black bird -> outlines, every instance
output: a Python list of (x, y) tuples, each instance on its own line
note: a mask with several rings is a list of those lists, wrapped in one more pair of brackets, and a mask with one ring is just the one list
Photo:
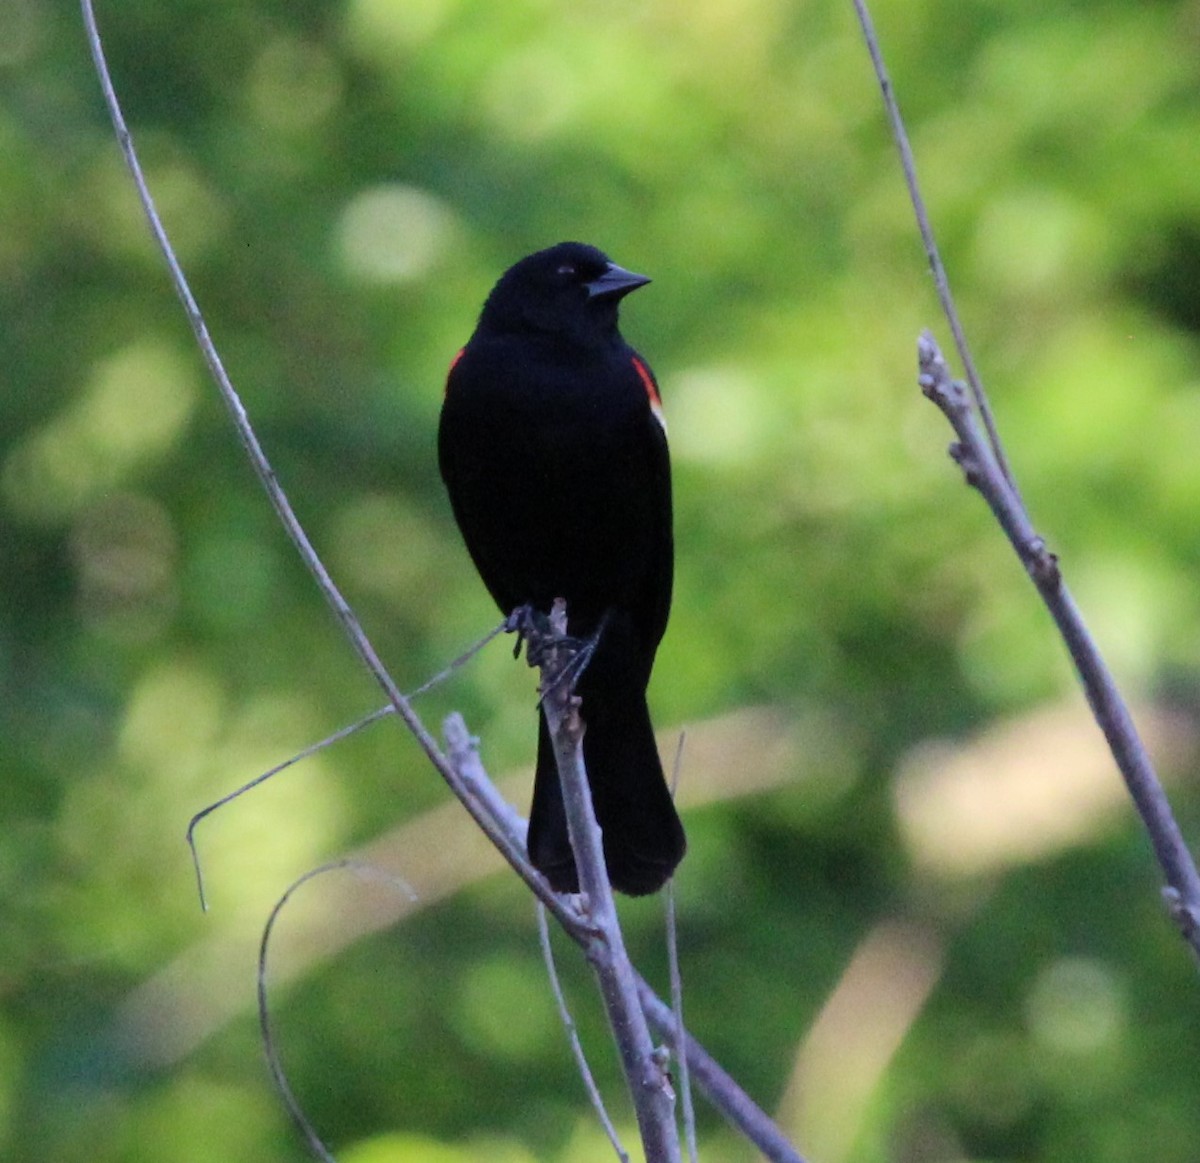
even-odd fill
[[(641, 895), (658, 890), (685, 854), (685, 836), (665, 781), (646, 702), (646, 687), (668, 617), (674, 571), (669, 455), (658, 387), (646, 362), (620, 337), (618, 302), (650, 279), (623, 269), (594, 247), (568, 241), (527, 256), (504, 273), (483, 306), (475, 332), (450, 367), (439, 431), (439, 465), (460, 531), (482, 580), (505, 616), (526, 605), (547, 614), (556, 598), (566, 599), (569, 635), (586, 640), (600, 631), (595, 651), (577, 683), (585, 729), (583, 751), (611, 883), (624, 894)], [(559, 892), (579, 891), (549, 732), (542, 714), (528, 840), (529, 858)]]

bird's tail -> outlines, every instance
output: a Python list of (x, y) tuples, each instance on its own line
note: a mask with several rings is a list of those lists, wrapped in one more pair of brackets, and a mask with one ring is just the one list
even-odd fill
[[(614, 888), (631, 896), (655, 892), (665, 883), (685, 853), (685, 835), (662, 771), (642, 682), (607, 682), (602, 649), (577, 684), (584, 724), (583, 754), (596, 815), (602, 834), (608, 876)], [(538, 753), (528, 838), (529, 858), (558, 892), (578, 892), (578, 878), (569, 839), (558, 773), (544, 713), (540, 717)]]

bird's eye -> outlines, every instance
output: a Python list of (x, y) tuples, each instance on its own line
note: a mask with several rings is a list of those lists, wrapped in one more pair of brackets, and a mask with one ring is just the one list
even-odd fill
[(577, 269), (573, 264), (565, 263), (558, 267), (556, 273), (561, 276), (568, 277), (574, 277), (577, 273)]

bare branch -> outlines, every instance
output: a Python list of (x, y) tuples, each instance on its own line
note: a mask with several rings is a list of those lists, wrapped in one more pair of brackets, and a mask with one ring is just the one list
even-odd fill
[[(191, 854), (202, 912), (207, 910), (207, 901), (201, 863), (195, 839), (195, 830), (200, 822), (221, 808), (295, 764), (332, 745), (339, 742), (388, 715), (395, 713), (396, 708), (389, 703), (353, 723), (306, 747), (288, 759), (276, 765), (211, 803), (193, 815), (187, 827), (185, 837)], [(440, 671), (406, 696), (410, 701), (440, 684), (473, 658), (479, 651), (507, 628), (506, 619)]]
[(388, 705), (308, 746), (211, 803), (193, 815), (187, 826), (185, 837), (190, 851), (202, 911), (207, 912), (208, 905), (201, 862), (195, 838), (195, 831), (200, 822), (218, 810), (299, 762), (363, 729), (394, 711), (392, 705)]
[(928, 331), (918, 342), (919, 382), (923, 393), (935, 403), (951, 423), (959, 440), (949, 450), (970, 484), (982, 494), (1025, 567), (1052, 616), (1069, 651), (1093, 713), (1102, 730), (1152, 842), (1155, 854), (1166, 878), (1168, 906), (1186, 940), (1200, 958), (1200, 875), (1174, 818), (1166, 796), (1123, 699), (1061, 575), (1058, 560), (1036, 531), (987, 441), (981, 435), (964, 385), (952, 378), (937, 343)]
[(257, 975), (257, 989), (260, 1030), (265, 1054), (270, 1073), (289, 1113), (312, 1153), (324, 1163), (335, 1163), (334, 1159), (311, 1123), (291, 1087), (275, 1044), (267, 992), (267, 958), (275, 924), (293, 894), (306, 882), (329, 871), (345, 867), (345, 861), (336, 861), (310, 870), (291, 884), (277, 901), (269, 913), (260, 940)]
[[(665, 919), (671, 1004), (675, 1022), (675, 1045), (683, 1043), (685, 1032), (683, 1009), (683, 987), (678, 954), (678, 935), (674, 883), (673, 879), (667, 882)], [(682, 1117), (689, 1163), (698, 1163), (698, 1155), (693, 1098), (688, 1060), (685, 1055), (677, 1055)], [(681, 731), (676, 748), (671, 775), (671, 792), (673, 799), (677, 793), (687, 732)]]
[(275, 926), (285, 907), (298, 889), (315, 878), (329, 872), (346, 869), (386, 881), (411, 896), (412, 889), (396, 877), (352, 860), (339, 860), (319, 866), (302, 875), (289, 886), (273, 907), (264, 926), (260, 941), (257, 974), (257, 988), (260, 1030), (269, 1070), (290, 1115), (312, 1152), (324, 1163), (336, 1163), (317, 1133), (291, 1088), (274, 1040), (267, 993), (268, 953)]
[[(673, 879), (666, 884), (666, 925), (671, 1005), (674, 1018), (674, 1045), (682, 1045), (686, 1033), (683, 1014), (683, 989), (678, 954), (677, 923)], [(698, 1163), (698, 1154), (695, 1119), (689, 1064), (686, 1054), (676, 1056), (679, 1068), (679, 1085), (686, 1146), (690, 1163)]]
[[(716, 1061), (690, 1033), (678, 1033), (674, 1010), (660, 999), (644, 979), (635, 974), (639, 999), (647, 1020), (657, 1034), (671, 1045), (677, 1057), (685, 1057), (690, 1071), (715, 1109), (734, 1127), (747, 1137), (773, 1163), (806, 1163), (772, 1120)], [(455, 714), (447, 718), (445, 730), (451, 755), (469, 782), (486, 784), (507, 814), (499, 817), (512, 836), (524, 842), (525, 822), (498, 796), (483, 770), (461, 715)], [(590, 919), (579, 909), (578, 898), (555, 897), (567, 914), (566, 919), (556, 914), (568, 935), (586, 951), (593, 935)]]

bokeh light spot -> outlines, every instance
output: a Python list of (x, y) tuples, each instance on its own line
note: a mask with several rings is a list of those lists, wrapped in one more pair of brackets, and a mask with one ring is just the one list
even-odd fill
[(668, 390), (666, 407), (673, 453), (684, 459), (727, 465), (750, 462), (762, 449), (770, 426), (767, 400), (757, 384), (743, 373), (727, 368), (710, 367), (691, 370), (673, 378)]
[(511, 1061), (520, 1061), (536, 1056), (552, 1036), (555, 1022), (544, 976), (506, 957), (488, 960), (473, 966), (466, 974), (457, 1009), (458, 1026), (468, 1038), (487, 1054), (500, 1056)]
[(175, 606), (175, 574), (177, 543), (174, 527), (165, 508), (152, 499), (135, 494), (121, 493), (105, 497), (83, 511), (72, 530), (70, 544), (77, 575), (79, 609), (86, 622), (129, 640), (146, 640), (162, 630)]
[(347, 9), (346, 24), (349, 39), (358, 49), (376, 58), (386, 58), (401, 53), (430, 38), (442, 24), (450, 7), (448, 0), (405, 0), (404, 4), (391, 0), (352, 0)]
[(981, 280), (1014, 294), (1051, 293), (1062, 287), (1078, 285), (1082, 276), (1094, 276), (1106, 259), (1108, 231), (1079, 202), (1048, 190), (1025, 190), (997, 198), (985, 208), (975, 237), (975, 260), (979, 264)]
[(19, 65), (33, 54), (43, 32), (43, 7), (28, 0), (6, 0), (0, 7), (0, 67)]
[(27, 517), (54, 519), (72, 511), (98, 492), (118, 486), (133, 470), (163, 458), (183, 435), (196, 399), (198, 386), (194, 370), (175, 346), (153, 337), (135, 342), (97, 365), (79, 398), (46, 425), (18, 444), (3, 466), (0, 485), (10, 506)]
[(408, 598), (437, 582), (436, 571), (442, 560), (440, 551), (443, 547), (437, 531), (415, 507), (407, 504), (400, 495), (361, 495), (345, 507), (337, 516), (334, 552), (338, 572), (369, 592), (399, 601)]
[(337, 245), (342, 265), (351, 277), (366, 283), (400, 284), (418, 280), (430, 272), (448, 248), (456, 233), (454, 216), (444, 203), (432, 194), (411, 186), (393, 184), (370, 188), (359, 193), (344, 208), (337, 230)]
[(266, 126), (286, 131), (305, 129), (322, 121), (335, 109), (342, 95), (342, 81), (332, 58), (317, 45), (291, 37), (279, 37), (267, 45), (253, 66), (249, 84), (249, 97), (252, 108)]
[(1111, 969), (1093, 958), (1064, 958), (1053, 963), (1039, 975), (1027, 999), (1026, 1018), (1032, 1037), (1047, 1048), (1075, 1056), (1088, 1055), (1101, 1049), (1118, 1036), (1126, 1022), (1125, 1003), (1122, 990)]
[(548, 137), (570, 120), (577, 110), (581, 99), (579, 74), (561, 54), (548, 46), (540, 46), (506, 57), (489, 73), (483, 95), (484, 106), (493, 124), (515, 140), (532, 141)]

